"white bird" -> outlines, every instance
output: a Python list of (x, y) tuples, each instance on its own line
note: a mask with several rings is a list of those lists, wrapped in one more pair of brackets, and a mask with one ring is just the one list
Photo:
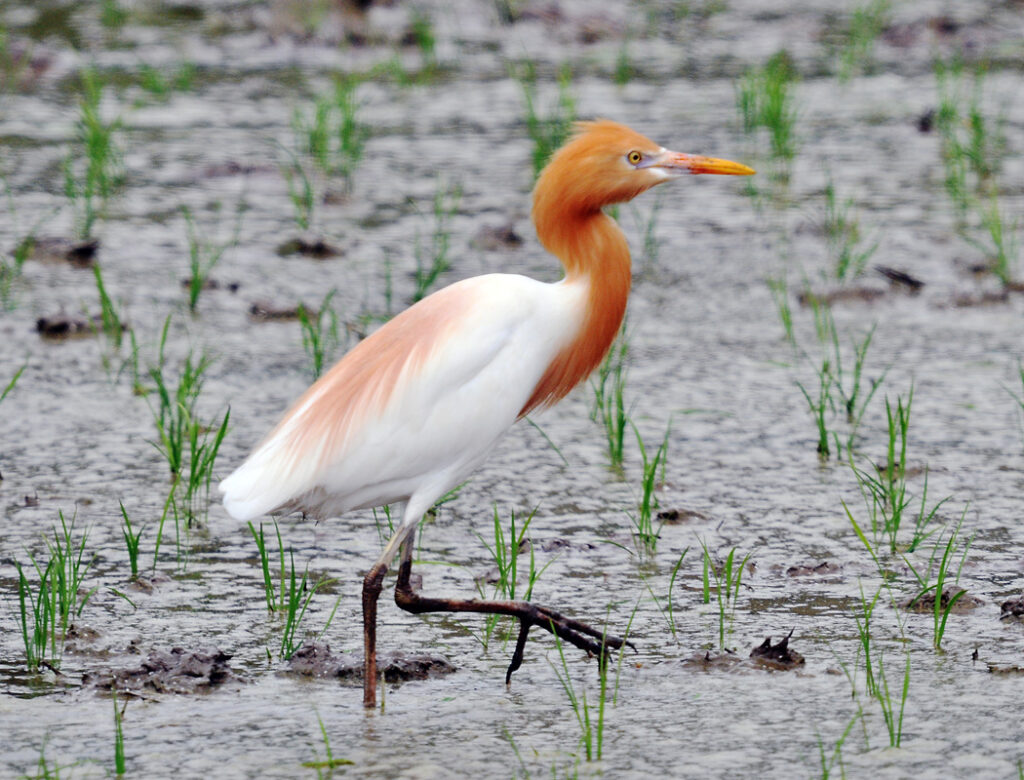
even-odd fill
[(577, 124), (574, 137), (555, 154), (539, 178), (534, 191), (532, 215), (540, 241), (565, 266), (566, 277), (552, 285), (519, 275), (493, 274), (463, 280), (437, 292), (401, 313), (359, 344), (302, 395), (246, 461), (219, 485), (228, 513), (243, 522), (270, 513), (298, 511), (317, 517), (335, 517), (351, 510), (396, 503), (402, 506), (400, 525), (363, 581), (364, 656), (364, 705), (376, 704), (376, 607), (384, 576), (399, 548), (402, 554), (395, 599), (408, 612), (465, 611), (513, 615), (522, 626), (506, 679), (520, 666), (529, 628), (535, 624), (602, 658), (606, 647), (620, 647), (624, 642), (544, 607), (522, 602), (463, 601), (420, 597), (410, 586), (412, 536), (423, 514), (482, 463), (505, 432), (529, 411), (554, 404), (591, 373), (608, 351), (624, 316), (632, 276), (627, 240), (603, 207), (631, 199), (653, 186), (688, 173), (748, 175), (755, 171), (730, 161), (671, 152), (621, 124), (605, 120)]

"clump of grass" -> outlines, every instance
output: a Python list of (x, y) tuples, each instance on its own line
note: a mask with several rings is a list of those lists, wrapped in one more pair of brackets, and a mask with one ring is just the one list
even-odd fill
[(20, 241), (10, 252), (9, 257), (7, 252), (0, 253), (0, 304), (5, 309), (13, 308), (14, 298), (12, 294), (15, 282), (21, 275), (24, 264), (32, 252), (34, 244), (34, 235), (30, 233)]
[(887, 730), (891, 747), (899, 747), (901, 743), (905, 708), (909, 693), (911, 664), (909, 652), (907, 651), (901, 687), (898, 691), (898, 699), (893, 696), (885, 671), (882, 654), (879, 653), (876, 663), (880, 685), (876, 686), (876, 698), (879, 703)]
[(724, 562), (718, 567), (714, 563), (709, 549), (705, 541), (701, 540), (703, 555), (703, 603), (710, 604), (711, 582), (713, 578), (719, 616), (718, 627), (719, 647), (725, 650), (725, 638), (731, 631), (744, 569), (750, 558), (749, 552), (739, 561), (736, 548), (730, 550)]
[(434, 223), (429, 250), (424, 250), (418, 238), (415, 245), (416, 267), (414, 280), (416, 285), (411, 302), (416, 302), (425, 297), (441, 275), (451, 268), (450, 255), (451, 221), (458, 212), (462, 194), (462, 186), (457, 184), (452, 188), (447, 188), (439, 184), (433, 199), (433, 209)]
[(412, 38), (420, 52), (422, 60), (422, 69), (427, 73), (431, 73), (437, 70), (436, 49), (436, 39), (432, 17), (422, 8), (413, 8), (410, 24), (410, 30)]
[(314, 221), (317, 198), (315, 193), (313, 175), (296, 153), (282, 146), (280, 148), (286, 158), (279, 166), (287, 184), (289, 199), (293, 209), (293, 219), (300, 230), (304, 232), (311, 230)]
[(977, 209), (985, 236), (980, 240), (972, 239), (967, 236), (969, 242), (980, 248), (989, 259), (991, 271), (1005, 287), (1015, 283), (1020, 247), (1018, 236), (1020, 222), (1016, 221), (1011, 225), (1007, 224), (997, 197), (993, 194), (986, 205), (979, 201)]
[[(955, 210), (961, 229), (965, 228), (970, 207), (977, 197), (995, 195), (995, 178), (1001, 167), (1002, 158), (1005, 153), (1005, 139), (999, 128), (993, 129), (991, 120), (986, 117), (981, 108), (986, 70), (984, 66), (978, 66), (970, 76), (965, 74), (962, 59), (955, 58), (949, 62), (936, 61), (935, 70), (939, 96), (939, 107), (936, 113), (936, 127), (940, 135), (943, 162), (945, 171), (944, 184)], [(969, 77), (970, 88), (966, 83)]]
[(576, 117), (575, 102), (571, 92), (572, 80), (572, 69), (566, 64), (559, 69), (557, 78), (558, 90), (558, 100), (552, 110), (545, 116), (539, 115), (537, 107), (537, 80), (536, 67), (531, 60), (512, 72), (522, 87), (525, 101), (527, 131), (534, 145), (532, 159), (535, 179), (556, 149), (562, 146), (568, 138)]
[(671, 423), (667, 427), (660, 445), (653, 456), (650, 455), (636, 426), (631, 422), (642, 460), (642, 476), (640, 496), (637, 503), (636, 513), (629, 515), (634, 527), (633, 534), (635, 546), (642, 557), (655, 554), (663, 523), (659, 523), (655, 528), (655, 515), (658, 504), (655, 492), (659, 470), (663, 474), (666, 466), (667, 452)]
[(157, 364), (149, 369), (149, 375), (155, 385), (157, 405), (150, 404), (159, 440), (153, 444), (166, 460), (172, 479), (171, 495), (177, 495), (181, 490), (180, 504), (172, 501), (172, 505), (183, 512), (190, 526), (201, 518), (200, 507), (206, 504), (212, 477), (214, 463), (228, 426), (230, 410), (226, 411), (218, 425), (208, 425), (197, 416), (196, 407), (203, 385), (205, 373), (212, 361), (207, 354), (197, 357), (190, 351), (182, 363), (181, 371), (176, 382), (165, 374), (166, 365), (165, 348), (170, 322), (169, 316), (164, 325), (159, 343)]
[(351, 77), (340, 77), (335, 80), (333, 93), (316, 98), (311, 117), (297, 109), (293, 118), (293, 126), (296, 136), (298, 148), (308, 155), (316, 167), (328, 177), (341, 176), (346, 192), (351, 192), (355, 173), (363, 157), (366, 142), (369, 136), (369, 128), (359, 120), (360, 103), (356, 94), (361, 80)]
[(146, 528), (139, 528), (137, 532), (133, 527), (128, 514), (124, 506), (123, 502), (119, 502), (120, 509), (123, 520), (122, 534), (125, 542), (128, 553), (132, 580), (138, 576), (138, 557), (142, 533)]
[(122, 153), (115, 141), (115, 135), (122, 125), (119, 117), (107, 123), (102, 119), (100, 109), (103, 85), (95, 71), (87, 68), (80, 74), (82, 90), (79, 106), (79, 118), (76, 124), (76, 132), (82, 161), (76, 164), (73, 153), (67, 157), (64, 164), (65, 193), (71, 201), (75, 215), (76, 233), (83, 238), (91, 237), (96, 220), (104, 215), (107, 203), (123, 182)]
[[(510, 513), (508, 533), (505, 532), (496, 504), (493, 509), (493, 544), (487, 542), (481, 535), (477, 534), (493, 560), (497, 574), (494, 585), (494, 596), (506, 600), (530, 600), (536, 582), (551, 563), (550, 561), (538, 569), (533, 545), (528, 535), (529, 527), (536, 513), (536, 508), (530, 512), (518, 527), (515, 510)], [(502, 616), (494, 614), (486, 617), (483, 631), (477, 636), (486, 651), (494, 631)], [(524, 588), (520, 589), (520, 555), (529, 550), (529, 565)], [(483, 577), (476, 582), (481, 598), (485, 597)]]
[(775, 178), (788, 179), (789, 162), (795, 157), (797, 144), (795, 129), (797, 114), (793, 104), (792, 90), (798, 76), (787, 52), (781, 51), (771, 57), (764, 66), (750, 69), (742, 76), (737, 86), (737, 105), (743, 130), (748, 136), (755, 137), (763, 130), (767, 135), (770, 158), (777, 163)]
[[(966, 508), (955, 526), (951, 525), (948, 538), (944, 545), (941, 536), (937, 539), (926, 565), (919, 568), (915, 567), (907, 558), (903, 557), (921, 588), (910, 602), (912, 606), (931, 594), (933, 601), (933, 645), (936, 650), (940, 649), (948, 618), (954, 606), (966, 594), (966, 590), (956, 588), (973, 539), (967, 539), (954, 574), (951, 567), (960, 545), (959, 536), (966, 513)], [(947, 585), (956, 592), (947, 597)], [(933, 569), (936, 573), (935, 582), (930, 582)]]
[(629, 37), (625, 36), (618, 53), (612, 77), (615, 84), (621, 87), (625, 86), (636, 75), (636, 70), (632, 63), (629, 51)]
[(82, 585), (94, 559), (85, 555), (88, 530), (76, 539), (74, 517), (69, 523), (60, 511), (60, 529), (53, 527), (53, 541), (44, 536), (49, 556), (45, 563), (30, 555), (29, 559), (38, 579), (33, 589), (20, 563), (14, 562), (18, 573), (19, 614), (27, 666), (30, 671), (38, 671), (40, 667), (59, 668), (65, 636), (73, 618), (79, 615), (96, 588), (82, 594)]
[(841, 282), (850, 277), (856, 277), (863, 274), (870, 259), (879, 246), (877, 240), (869, 246), (862, 246), (859, 222), (856, 214), (851, 214), (854, 203), (851, 197), (840, 203), (836, 196), (833, 181), (829, 178), (825, 187), (825, 208), (823, 225), (829, 252), (834, 262), (834, 270), (836, 279)]
[[(826, 305), (816, 307), (816, 326), (828, 352), (822, 357), (820, 367), (815, 369), (819, 387), (813, 395), (801, 382), (796, 383), (806, 401), (815, 423), (817, 434), (816, 450), (823, 461), (828, 460), (833, 454), (840, 459), (844, 458), (844, 448), (848, 457), (852, 455), (861, 423), (870, 401), (884, 381), (888, 368), (866, 387), (864, 371), (867, 356), (875, 331), (875, 325), (871, 327), (860, 341), (850, 338), (854, 357), (852, 371), (844, 369), (843, 350), (835, 323), (830, 310)], [(845, 425), (846, 431), (841, 439), (839, 430), (840, 425)], [(836, 419), (838, 414), (846, 419), (843, 423)]]
[(856, 71), (865, 69), (870, 62), (876, 40), (888, 25), (891, 11), (891, 0), (869, 0), (867, 2), (854, 8), (843, 36), (844, 40), (839, 55), (839, 80), (844, 83), (850, 80)]
[[(181, 210), (186, 226), (186, 234), (189, 248), (190, 274), (187, 287), (188, 306), (191, 312), (195, 313), (201, 292), (205, 289), (210, 275), (227, 250), (237, 246), (242, 226), (242, 221), (246, 206), (244, 201), (240, 200), (237, 206), (234, 226), (229, 237), (221, 242), (209, 238), (206, 231), (199, 225), (188, 206), (182, 206)], [(220, 210), (220, 204), (216, 203), (215, 210)]]
[(120, 350), (124, 333), (127, 329), (117, 308), (107, 291), (103, 279), (100, 264), (93, 265), (93, 270), (100, 306), (100, 320), (102, 331), (110, 345), (116, 350)]
[(769, 277), (766, 281), (775, 304), (777, 313), (784, 330), (785, 341), (796, 347), (796, 340), (793, 322), (792, 308), (790, 304), (788, 286), (784, 277)]
[(677, 559), (671, 571), (666, 598), (666, 607), (662, 607), (661, 602), (646, 578), (641, 576), (658, 609), (666, 619), (671, 633), (674, 639), (677, 637), (677, 625), (674, 613), (675, 606), (674, 597), (674, 589), (680, 569), (689, 550), (687, 546)]
[[(293, 551), (289, 550), (286, 563), (285, 549), (278, 526), (275, 521), (280, 566), (279, 573), (279, 587), (275, 588), (270, 566), (270, 560), (262, 525), (258, 530), (249, 522), (249, 528), (258, 548), (263, 576), (265, 596), (268, 611), (281, 616), (283, 622), (279, 656), (283, 660), (289, 660), (299, 648), (299, 629), (314, 595), (321, 589), (329, 586), (334, 582), (326, 577), (310, 583), (308, 566), (300, 580), (297, 576)], [(339, 595), (323, 629), (316, 637), (322, 637), (332, 622), (341, 599)]]
[(332, 289), (325, 296), (316, 312), (308, 312), (303, 304), (298, 307), (297, 314), (302, 332), (302, 341), (303, 347), (312, 364), (312, 376), (315, 381), (321, 376), (325, 364), (339, 344), (338, 322), (337, 317), (330, 304), (337, 290)]
[(188, 92), (193, 89), (197, 72), (196, 64), (189, 62), (183, 62), (178, 66), (177, 70), (171, 73), (167, 73), (149, 65), (144, 65), (140, 68), (139, 77), (139, 85), (154, 98), (160, 101), (167, 101), (173, 92)]

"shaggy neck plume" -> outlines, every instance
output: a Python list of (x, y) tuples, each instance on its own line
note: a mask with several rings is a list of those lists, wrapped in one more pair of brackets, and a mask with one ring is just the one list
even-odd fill
[(624, 316), (631, 282), (630, 255), (625, 237), (615, 222), (600, 210), (604, 204), (597, 200), (580, 201), (569, 197), (563, 182), (579, 175), (578, 171), (566, 170), (557, 156), (539, 179), (534, 194), (533, 217), (539, 239), (545, 248), (560, 259), (566, 270), (566, 283), (585, 285), (586, 301), (578, 330), (572, 342), (560, 352), (548, 367), (527, 403), (520, 412), (521, 418), (537, 407), (551, 405), (565, 396), (600, 364), (615, 338)]

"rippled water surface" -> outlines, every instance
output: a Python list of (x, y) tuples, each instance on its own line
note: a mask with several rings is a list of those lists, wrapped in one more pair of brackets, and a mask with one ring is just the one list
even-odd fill
[[(635, 437), (627, 431), (624, 476), (611, 469), (589, 386), (510, 433), (481, 470), (423, 529), (416, 555), (424, 593), (471, 597), (491, 571), (492, 515), (528, 517), (539, 578), (532, 597), (635, 642), (610, 671), (600, 759), (588, 761), (562, 676), (599, 716), (597, 663), (537, 631), (509, 688), (504, 624), (484, 648), (480, 617), (410, 616), (381, 598), (380, 650), (447, 657), (456, 673), (387, 686), (384, 711), (364, 712), (358, 684), (295, 676), (279, 658), (281, 619), (267, 613), (257, 548), (248, 530), (212, 502), (204, 522), (177, 538), (170, 519), (152, 570), (158, 523), (170, 488), (148, 397), (133, 392), (131, 349), (95, 335), (52, 341), (38, 335), (37, 319), (99, 313), (93, 271), (32, 256), (11, 283), (0, 316), (0, 388), (26, 366), (0, 408), (0, 730), (0, 776), (35, 775), (45, 765), (73, 778), (113, 774), (115, 720), (106, 680), (170, 649), (231, 655), (224, 676), (194, 692), (141, 686), (120, 695), (127, 770), (137, 777), (312, 777), (328, 736), (338, 776), (395, 777), (620, 776), (820, 777), (823, 758), (852, 777), (1017, 777), (1021, 766), (1024, 628), (1000, 617), (1000, 604), (1021, 594), (1024, 455), (1019, 417), (1024, 300), (975, 268), (989, 261), (975, 211), (964, 240), (945, 189), (939, 133), (921, 120), (938, 106), (934, 58), (989, 62), (981, 105), (1002, 154), (996, 185), (1007, 226), (1024, 225), (1024, 12), (1018, 2), (894, 2), (869, 62), (842, 84), (836, 74), (845, 4), (802, 2), (493, 3), (476, 0), (375, 4), (362, 22), (316, 1), (139, 3), (9, 2), (0, 9), (0, 166), (7, 192), (0, 221), (0, 250), (10, 253), (26, 235), (73, 238), (76, 220), (64, 191), (64, 162), (76, 148), (81, 69), (91, 67), (104, 83), (101, 117), (115, 119), (125, 179), (94, 228), (105, 285), (134, 333), (145, 387), (166, 318), (168, 374), (192, 351), (210, 358), (196, 412), (206, 421), (232, 411), (214, 477), (229, 474), (311, 379), (296, 320), (252, 318), (251, 305), (316, 308), (330, 289), (344, 348), (413, 298), (417, 260), (433, 247), (435, 193), (462, 192), (448, 224), (451, 266), (439, 283), (500, 269), (556, 281), (558, 264), (539, 247), (528, 219), (533, 170), (522, 88), (509, 69), (535, 62), (538, 111), (546, 117), (558, 103), (558, 69), (568, 65), (577, 116), (620, 119), (668, 147), (742, 160), (763, 171), (751, 181), (691, 177), (618, 208), (635, 259), (625, 405), (651, 453), (671, 425), (656, 501), (686, 518), (662, 527), (655, 554), (641, 556), (631, 532), (643, 470)], [(901, 555), (870, 557), (843, 508), (868, 529), (869, 516), (847, 455), (822, 463), (803, 385), (815, 401), (823, 355), (835, 358), (797, 294), (806, 286), (819, 293), (858, 290), (830, 306), (848, 383), (857, 343), (874, 327), (862, 383), (884, 380), (864, 412), (855, 463), (869, 474), (887, 461), (886, 402), (914, 395), (907, 447), (908, 514), (939, 503), (930, 536), (911, 553), (912, 517), (899, 534)], [(334, 580), (313, 596), (299, 635), (312, 640), (338, 608), (322, 640), (337, 654), (361, 656), (360, 583), (383, 543), (372, 512), (318, 522), (281, 517), (279, 530), (299, 572)], [(87, 599), (58, 669), (26, 672), (16, 564), (32, 583), (60, 511), (85, 539)], [(337, 73), (358, 74), (358, 118), (370, 131), (351, 189), (316, 175), (313, 225), (297, 228), (286, 178), (297, 110), (308, 116)], [(788, 184), (773, 180), (766, 139), (745, 137), (735, 111), (737, 79), (784, 47), (800, 77), (794, 88), (797, 146)], [(806, 663), (791, 672), (685, 663), (719, 647), (719, 606), (703, 600), (702, 542), (716, 562), (749, 554), (726, 644), (743, 658), (767, 636), (789, 639)], [(932, 649), (933, 618), (902, 606), (920, 589), (910, 567), (924, 571), (963, 517), (953, 575), (970, 540), (959, 583), (968, 593), (949, 617), (941, 652)], [(837, 283), (823, 225), (828, 177), (874, 252), (863, 278)], [(190, 274), (186, 206), (209, 242), (230, 243), (192, 314), (180, 281)], [(870, 628), (873, 673), (886, 679), (898, 718), (905, 669), (909, 679), (898, 748), (867, 685), (857, 621), (878, 591)], [(119, 501), (141, 534), (142, 581), (131, 581)], [(318, 236), (340, 251), (327, 260), (277, 252), (296, 236)], [(784, 280), (797, 346), (788, 342), (768, 279)], [(925, 282), (917, 295), (875, 273), (877, 263)], [(144, 86), (148, 67), (171, 78), (187, 71), (160, 96)], [(433, 59), (415, 44), (415, 20), (436, 38)], [(483, 241), (487, 229), (508, 226), (523, 244)], [(627, 58), (633, 74), (621, 85), (613, 76)], [(828, 412), (828, 424), (845, 437), (842, 415)], [(521, 16), (503, 24), (506, 5)]]

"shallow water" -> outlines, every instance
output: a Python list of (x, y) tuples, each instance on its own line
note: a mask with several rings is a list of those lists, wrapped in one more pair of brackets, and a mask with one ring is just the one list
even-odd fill
[[(479, 618), (414, 617), (381, 598), (380, 650), (441, 654), (458, 667), (454, 675), (387, 686), (385, 712), (365, 713), (356, 687), (290, 676), (276, 658), (280, 621), (266, 613), (256, 548), (248, 532), (213, 503), (205, 527), (192, 531), (185, 566), (167, 533), (152, 593), (131, 585), (118, 502), (141, 524), (147, 566), (168, 484), (150, 412), (103, 338), (48, 343), (33, 331), (37, 316), (98, 310), (91, 271), (29, 260), (0, 319), (0, 387), (25, 362), (28, 368), (0, 408), (3, 523), (0, 527), (0, 775), (34, 773), (41, 752), (73, 777), (110, 774), (115, 729), (110, 698), (82, 682), (83, 674), (137, 667), (153, 648), (221, 649), (238, 678), (201, 695), (151, 694), (129, 700), (123, 720), (128, 770), (140, 776), (301, 777), (301, 763), (323, 757), (320, 717), (335, 755), (355, 762), (334, 774), (385, 777), (556, 775), (815, 776), (860, 705), (864, 712), (841, 748), (848, 775), (1013, 777), (1022, 758), (1021, 676), (991, 674), (988, 664), (1020, 664), (1024, 627), (999, 620), (999, 603), (1019, 594), (1024, 557), (1022, 437), (1011, 396), (1024, 341), (1021, 295), (988, 306), (956, 307), (954, 300), (998, 287), (965, 269), (985, 258), (956, 235), (935, 133), (919, 133), (917, 119), (937, 102), (931, 58), (957, 50), (992, 61), (985, 102), (1006, 136), (1002, 204), (1011, 221), (1024, 212), (1024, 108), (1020, 85), (1024, 19), (1013, 3), (899, 4), (869, 73), (839, 87), (826, 43), (837, 9), (817, 3), (736, 4), (678, 21), (636, 3), (596, 13), (590, 3), (562, 2), (562, 18), (498, 25), (491, 3), (423, 3), (434, 20), (442, 78), (408, 87), (381, 76), (360, 86), (361, 119), (373, 130), (350, 198), (318, 206), (314, 231), (345, 252), (331, 261), (277, 255), (277, 246), (297, 234), (275, 144), (292, 144), (292, 111), (328, 88), (334, 69), (366, 71), (398, 51), (406, 67), (419, 67), (418, 51), (395, 46), (408, 22), (403, 4), (370, 12), (371, 46), (340, 45), (339, 19), (331, 12), (313, 36), (303, 36), (290, 6), (204, 1), (189, 15), (141, 3), (114, 37), (85, 3), (54, 27), (32, 3), (9, 3), (0, 14), (15, 45), (30, 45), (42, 72), (0, 92), (0, 158), (13, 204), (0, 221), (0, 246), (7, 250), (28, 233), (71, 235), (73, 218), (62, 194), (61, 165), (74, 135), (76, 69), (90, 62), (106, 73), (196, 63), (196, 86), (159, 103), (131, 84), (105, 91), (104, 113), (122, 116), (127, 182), (96, 230), (105, 280), (137, 335), (144, 366), (153, 361), (164, 317), (174, 313), (167, 349), (171, 362), (205, 348), (212, 357), (199, 410), (209, 419), (231, 406), (231, 428), (216, 465), (218, 477), (233, 469), (310, 379), (297, 323), (251, 321), (251, 302), (316, 305), (330, 288), (341, 321), (386, 313), (387, 263), (391, 263), (394, 310), (412, 296), (416, 241), (429, 241), (436, 188), (462, 185), (446, 282), (498, 269), (557, 279), (529, 224), (530, 152), (519, 85), (508, 77), (508, 61), (535, 59), (545, 107), (555, 102), (554, 69), (570, 62), (578, 115), (621, 119), (669, 147), (764, 164), (736, 126), (734, 78), (785, 44), (798, 68), (799, 151), (784, 204), (755, 205), (735, 179), (691, 178), (619, 209), (636, 258), (627, 403), (646, 442), (656, 442), (672, 424), (661, 507), (696, 511), (703, 516), (663, 528), (654, 559), (640, 561), (628, 531), (641, 471), (636, 446), (628, 441), (625, 480), (611, 472), (587, 387), (537, 419), (558, 452), (532, 427), (520, 424), (422, 534), (417, 556), (425, 593), (470, 596), (492, 565), (484, 545), (495, 503), (503, 517), (538, 510), (530, 528), (543, 572), (534, 599), (631, 636), (637, 647), (613, 673), (618, 699), (605, 710), (603, 761), (583, 761), (577, 723), (554, 670), (562, 665), (550, 636), (535, 635), (509, 689), (502, 682), (512, 644), (481, 647)], [(894, 693), (908, 653), (911, 672), (901, 748), (891, 748), (878, 704), (864, 693), (855, 614), (881, 579), (843, 512), (842, 500), (864, 522), (865, 512), (849, 465), (819, 463), (812, 420), (796, 382), (812, 388), (819, 350), (810, 313), (794, 300), (804, 275), (821, 290), (829, 259), (820, 227), (826, 169), (880, 245), (871, 262), (902, 269), (927, 283), (918, 297), (891, 290), (871, 303), (837, 303), (832, 310), (844, 343), (878, 323), (864, 375), (886, 380), (865, 416), (860, 447), (865, 459), (886, 460), (884, 398), (915, 392), (909, 441), (910, 489), (919, 502), (927, 465), (929, 504), (950, 495), (938, 514), (974, 538), (960, 582), (979, 605), (950, 617), (941, 654), (931, 648), (931, 617), (895, 609), (883, 592), (872, 630)], [(39, 553), (60, 509), (88, 534), (91, 597), (75, 624), (97, 633), (64, 652), (60, 677), (25, 674), (14, 563)], [(342, 596), (326, 640), (335, 652), (361, 653), (358, 585), (381, 544), (371, 513), (313, 524), (291, 516), (279, 522), (298, 566), (337, 581), (314, 598), (304, 626), (318, 632)], [(699, 671), (681, 662), (718, 644), (718, 610), (701, 601), (701, 539), (721, 558), (733, 547), (751, 555), (727, 645), (744, 656), (767, 636), (791, 638), (807, 665), (787, 673)], [(228, 250), (212, 276), (240, 288), (205, 291), (192, 318), (179, 283), (189, 272), (183, 203), (214, 233), (225, 238), (238, 200), (247, 204), (238, 246)], [(765, 278), (786, 273), (800, 351), (787, 344)], [(516, 249), (479, 250), (471, 244), (482, 228), (511, 222), (526, 242)], [(567, 648), (568, 674), (597, 700), (596, 663)], [(610, 79), (625, 28), (639, 76), (621, 88)], [(658, 260), (642, 259), (643, 226), (657, 203)], [(675, 589), (675, 635), (663, 613), (673, 564), (688, 547)], [(913, 577), (897, 558), (892, 602), (914, 594)], [(828, 575), (788, 576), (788, 568), (828, 561), (838, 569)], [(946, 14), (959, 24), (954, 34), (939, 34), (933, 21)], [(606, 31), (597, 43), (580, 42), (583, 27)], [(842, 665), (859, 671), (856, 701)], [(862, 284), (888, 290), (880, 276)]]

